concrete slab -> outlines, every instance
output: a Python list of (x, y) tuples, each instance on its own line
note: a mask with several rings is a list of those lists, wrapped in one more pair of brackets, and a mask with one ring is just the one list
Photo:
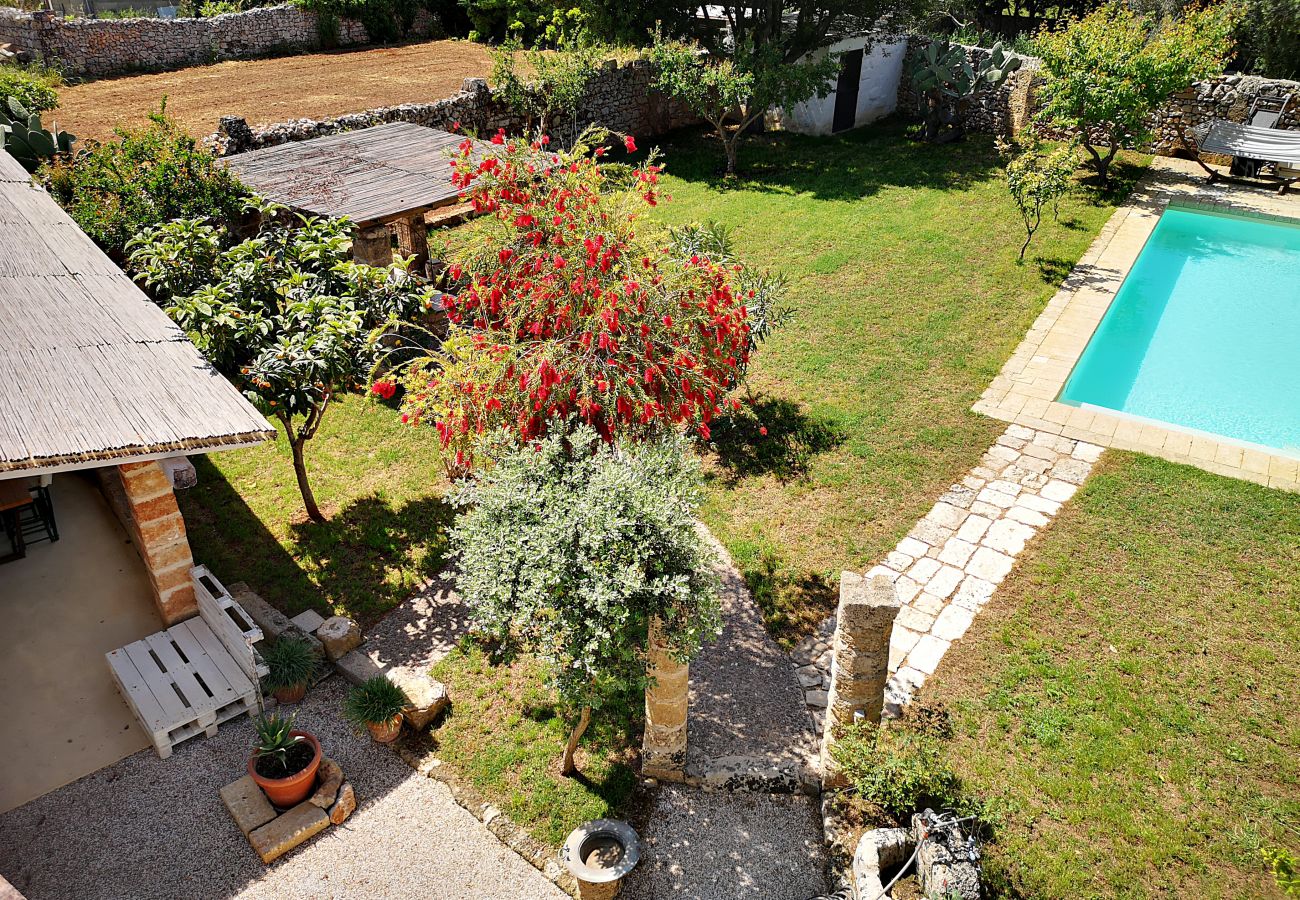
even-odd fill
[(103, 654), (161, 629), (145, 570), (127, 535), (91, 478), (76, 474), (55, 475), (50, 489), (62, 540), (29, 545), (26, 558), (0, 566), (0, 629), (6, 644), (0, 656), (0, 723), (0, 812), (4, 812), (150, 745), (148, 739), (115, 689)]

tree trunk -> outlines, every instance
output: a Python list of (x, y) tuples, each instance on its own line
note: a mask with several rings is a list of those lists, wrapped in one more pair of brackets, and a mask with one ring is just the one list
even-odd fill
[(295, 474), (308, 517), (316, 522), (324, 522), (325, 518), (320, 511), (309, 483), (304, 458), (304, 439), (291, 439), (291, 444)]
[(1020, 250), (1018, 259), (1023, 262), (1025, 254), (1035, 232), (1041, 221), (1041, 212), (1037, 212), (1032, 223), (1028, 217), (1025, 218), (1025, 224), (1027, 233), (1027, 237)]
[(725, 175), (732, 176), (736, 174), (738, 153), (736, 144), (739, 138), (739, 132), (729, 140), (724, 140), (724, 147), (726, 159)]
[(590, 723), (591, 713), (591, 707), (587, 706), (582, 709), (578, 723), (570, 734), (566, 744), (561, 767), (561, 775), (566, 776), (571, 776), (577, 772), (574, 757), (579, 741)]

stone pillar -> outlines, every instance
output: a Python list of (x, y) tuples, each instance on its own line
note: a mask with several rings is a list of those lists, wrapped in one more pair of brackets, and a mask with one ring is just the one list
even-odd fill
[(842, 572), (837, 622), (832, 649), (831, 679), (821, 750), (822, 779), (824, 788), (844, 785), (843, 775), (835, 770), (830, 751), (840, 728), (852, 724), (858, 715), (878, 725), (882, 717), (893, 623), (900, 606), (893, 583), (886, 576), (877, 576), (869, 582), (862, 576), (849, 572)]
[(427, 277), (429, 256), (426, 225), (423, 214), (395, 223), (398, 248), (402, 256), (414, 256), (409, 271)]
[(645, 693), (645, 725), (643, 743), (643, 775), (680, 782), (684, 777), (687, 751), (687, 725), (689, 694), (689, 666), (673, 659), (663, 634), (661, 621), (657, 617), (651, 621), (647, 651), (647, 675), (652, 680)]
[(355, 262), (384, 267), (391, 265), (393, 259), (392, 254), (391, 232), (388, 226), (381, 224), (355, 229), (353, 238), (352, 255)]
[(117, 467), (123, 497), (128, 528), (147, 571), (159, 611), (166, 624), (170, 625), (196, 614), (197, 607), (190, 571), (194, 564), (183, 519), (179, 510), (170, 479), (157, 461), (124, 464)]

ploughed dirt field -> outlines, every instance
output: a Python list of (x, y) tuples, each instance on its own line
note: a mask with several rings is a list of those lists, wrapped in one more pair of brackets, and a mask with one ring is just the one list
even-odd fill
[(383, 106), (440, 99), (459, 91), (465, 77), (487, 77), (492, 66), (487, 46), (466, 41), (441, 40), (394, 47), (335, 51), (266, 59), (232, 61), (162, 73), (116, 77), (67, 86), (60, 91), (60, 108), (53, 113), (60, 126), (83, 138), (111, 138), (114, 127), (140, 125), (166, 95), (168, 113), (197, 138), (213, 133), (221, 115), (241, 115), (253, 126), (299, 118), (321, 118)]

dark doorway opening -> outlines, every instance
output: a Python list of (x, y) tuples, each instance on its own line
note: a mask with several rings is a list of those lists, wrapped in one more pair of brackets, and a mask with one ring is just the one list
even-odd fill
[(854, 128), (863, 60), (863, 48), (844, 52), (841, 57), (841, 68), (837, 80), (832, 128), (832, 132), (839, 132)]

